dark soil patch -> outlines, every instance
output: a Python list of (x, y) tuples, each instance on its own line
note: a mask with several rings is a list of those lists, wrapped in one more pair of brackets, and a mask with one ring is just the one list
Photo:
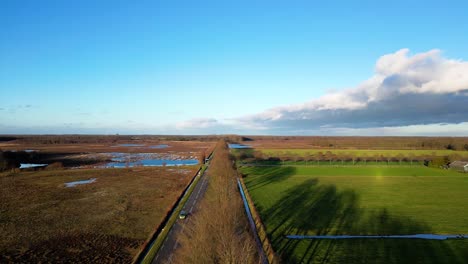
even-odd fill
[(48, 240), (39, 242), (24, 250), (17, 249), (12, 251), (3, 252), (0, 257), (0, 263), (95, 263), (131, 263), (134, 255), (138, 247), (145, 241), (136, 239), (122, 237), (114, 235), (90, 234), (76, 234), (53, 238)]

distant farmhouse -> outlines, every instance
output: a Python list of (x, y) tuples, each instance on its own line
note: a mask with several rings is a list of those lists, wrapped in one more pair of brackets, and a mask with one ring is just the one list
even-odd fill
[(449, 164), (450, 169), (458, 170), (461, 171), (468, 172), (468, 161), (455, 161)]

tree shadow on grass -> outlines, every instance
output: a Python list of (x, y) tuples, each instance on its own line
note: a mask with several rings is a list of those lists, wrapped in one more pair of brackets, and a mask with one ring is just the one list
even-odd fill
[(285, 180), (290, 177), (296, 174), (296, 168), (292, 167), (254, 167), (256, 176), (248, 176), (252, 178), (248, 184), (251, 191), (269, 184), (279, 182)]
[(361, 208), (359, 204), (359, 195), (353, 190), (339, 190), (333, 185), (321, 185), (317, 179), (311, 179), (287, 190), (283, 198), (269, 208), (261, 211), (264, 222), (268, 224), (268, 233), (273, 246), (285, 263), (462, 263), (468, 261), (468, 254), (466, 248), (468, 244), (467, 240), (447, 241), (440, 241), (393, 239), (362, 239), (340, 240), (322, 240), (318, 239), (306, 240), (296, 240), (284, 238), (287, 234), (306, 235), (325, 235), (358, 234), (386, 235), (431, 233), (431, 228), (424, 223), (418, 222), (410, 218), (393, 215), (385, 208), (375, 211)]

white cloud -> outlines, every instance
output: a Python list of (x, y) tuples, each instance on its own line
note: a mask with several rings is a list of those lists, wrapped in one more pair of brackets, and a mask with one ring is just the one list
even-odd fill
[(221, 124), (215, 119), (213, 118), (196, 118), (194, 119), (188, 120), (181, 122), (180, 122), (175, 125), (176, 129), (182, 130), (185, 129), (205, 129), (214, 127)]
[(291, 131), (316, 129), (325, 126), (331, 127), (350, 128), (401, 127), (405, 126), (447, 123), (458, 123), (468, 121), (468, 62), (459, 60), (449, 59), (442, 56), (440, 50), (433, 50), (411, 56), (408, 49), (403, 49), (393, 53), (380, 57), (376, 63), (374, 75), (355, 87), (327, 94), (321, 97), (302, 104), (278, 107), (250, 116), (239, 118), (239, 123), (251, 127), (259, 126), (263, 128), (268, 127), (276, 133)]
[(387, 78), (397, 78), (405, 82), (400, 83), (399, 92), (404, 93), (452, 93), (467, 89), (468, 85), (468, 62), (443, 58), (439, 50), (434, 50), (424, 53), (417, 54), (413, 56), (409, 56), (409, 49), (403, 49), (395, 53), (383, 56), (379, 59), (376, 65), (376, 73)]
[[(408, 49), (402, 49), (394, 53), (385, 55), (377, 60), (373, 75), (355, 87), (333, 92), (301, 104), (280, 106), (253, 115), (230, 119), (220, 120), (212, 118), (197, 118), (174, 124), (159, 125), (148, 127), (136, 124), (116, 129), (123, 132), (181, 134), (229, 134), (233, 133), (244, 134), (267, 134), (342, 135), (439, 135), (468, 136), (468, 61), (445, 58), (439, 50), (431, 50), (427, 52), (411, 55)], [(19, 130), (0, 125), (0, 133)], [(69, 131), (59, 127), (49, 131)], [(107, 128), (96, 127), (102, 131), (108, 131)], [(92, 128), (83, 127), (83, 132)]]
[(347, 136), (468, 136), (468, 122), (464, 122), (457, 124), (445, 124), (441, 123), (437, 124), (417, 125), (386, 127), (353, 128), (339, 127), (333, 127), (323, 126), (317, 129), (307, 130), (302, 130), (290, 131), (291, 134), (298, 135), (324, 135)]

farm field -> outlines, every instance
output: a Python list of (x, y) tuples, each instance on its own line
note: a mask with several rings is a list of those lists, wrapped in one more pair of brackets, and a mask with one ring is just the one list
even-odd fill
[[(145, 241), (158, 225), (183, 189), (197, 171), (199, 166), (188, 166), (186, 167), (141, 167), (117, 169), (44, 170), (40, 171), (5, 172), (0, 174), (0, 232), (2, 236), (0, 243), (0, 262), (34, 262), (58, 260), (66, 260), (72, 262), (104, 263), (109, 262), (130, 262)], [(78, 185), (74, 187), (66, 187), (65, 183), (80, 180), (86, 180), (96, 178), (94, 183)]]
[(241, 167), (240, 171), (245, 175), (245, 182), (265, 225), (268, 234), (274, 248), (286, 263), (318, 262), (327, 263), (466, 263), (468, 259), (468, 241), (462, 240), (432, 241), (428, 240), (376, 239), (332, 240), (287, 240), (284, 235), (328, 235), (342, 234), (383, 235), (432, 233), (437, 234), (468, 234), (468, 214), (466, 208), (468, 201), (468, 175), (452, 171), (423, 167), (311, 167), (273, 166), (271, 167)]
[(393, 149), (382, 150), (366, 149), (258, 149), (262, 152), (267, 155), (277, 156), (280, 152), (284, 154), (289, 153), (295, 155), (299, 155), (303, 156), (307, 154), (316, 155), (320, 153), (325, 154), (329, 152), (333, 154), (340, 155), (368, 156), (370, 160), (375, 155), (387, 157), (395, 157), (400, 154), (406, 157), (409, 157), (409, 155), (417, 156), (428, 155), (440, 156), (457, 155), (468, 158), (468, 151), (460, 151), (439, 149), (435, 150), (427, 149), (417, 149), (413, 150), (407, 149), (401, 149), (397, 150)]

